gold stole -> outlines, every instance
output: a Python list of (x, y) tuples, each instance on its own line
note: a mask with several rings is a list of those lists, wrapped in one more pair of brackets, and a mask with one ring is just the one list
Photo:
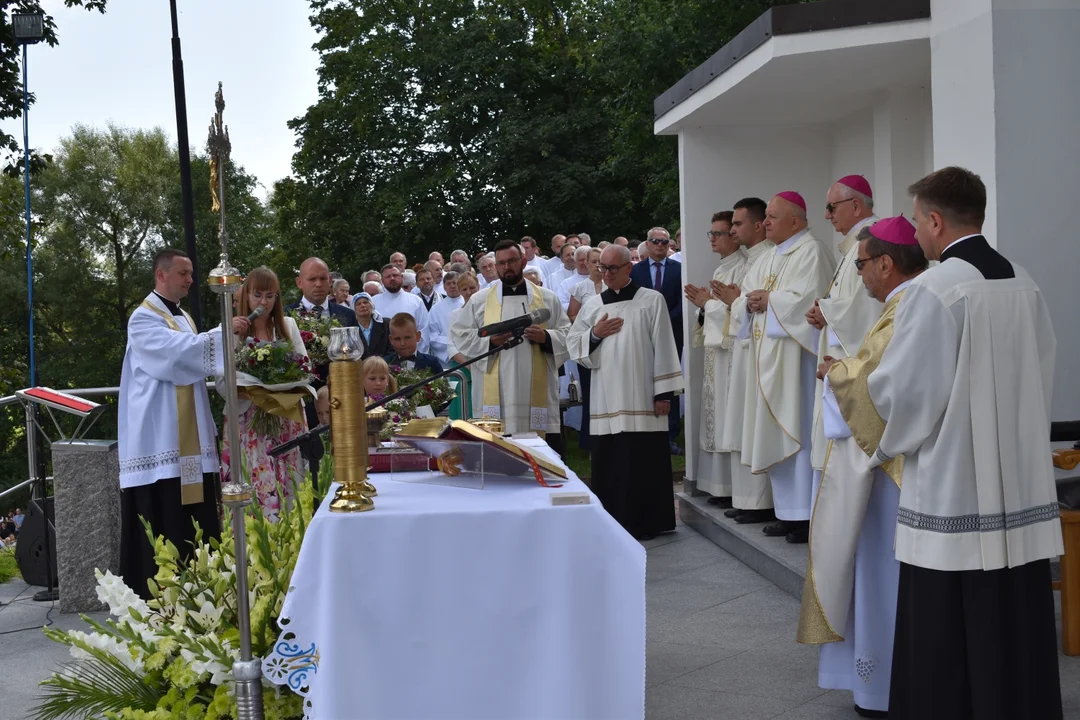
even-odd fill
[[(529, 342), (531, 358), (530, 429), (542, 437), (545, 435), (548, 421), (547, 392), (548, 385), (547, 364), (539, 345)], [(492, 357), (488, 371), (484, 374), (482, 403), (484, 415), (498, 419), (502, 419), (500, 399), (499, 364), (500, 353)], [(484, 325), (502, 321), (501, 286), (491, 290), (487, 296), (484, 312)], [(532, 298), (528, 310), (531, 312), (545, 307), (540, 289), (527, 280)], [(546, 329), (546, 323), (538, 326)]]
[[(181, 500), (182, 505), (196, 504), (204, 501), (202, 464), (195, 399), (194, 385), (176, 386), (179, 463), (180, 472)], [(181, 332), (181, 328), (172, 315), (146, 300), (140, 306), (164, 318), (171, 331)], [(184, 311), (184, 315), (194, 334), (196, 329), (191, 318)]]
[[(900, 291), (884, 307), (881, 317), (867, 335), (856, 356), (834, 364), (828, 375), (840, 412), (847, 423), (857, 444), (868, 457), (874, 457), (880, 442), (886, 423), (878, 413), (870, 395), (868, 387), (868, 377), (878, 366), (883, 354), (893, 335), (896, 309), (905, 291)], [(882, 464), (881, 469), (900, 487), (903, 467), (903, 456), (898, 456)]]

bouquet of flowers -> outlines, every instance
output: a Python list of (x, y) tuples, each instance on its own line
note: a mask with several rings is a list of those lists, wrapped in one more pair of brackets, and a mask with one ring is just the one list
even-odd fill
[[(447, 407), (456, 395), (451, 388), (448, 380), (444, 377), (433, 381), (413, 393), (409, 398), (411, 404), (414, 408), (422, 406), (430, 406), (436, 415)], [(414, 384), (431, 376), (430, 370), (407, 369), (399, 365), (392, 365), (389, 370), (395, 378), (400, 389)]]
[(323, 318), (321, 313), (300, 309), (292, 312), (291, 315), (296, 322), (310, 359), (312, 366), (326, 365), (329, 361), (327, 353), (330, 342), (331, 329), (341, 326), (340, 321), (335, 317)]
[(314, 395), (310, 384), (315, 378), (308, 357), (295, 352), (290, 340), (266, 341), (249, 340), (238, 348), (236, 355), (237, 381), (240, 396), (258, 407), (251, 421), (256, 432), (268, 436), (277, 436), (281, 430), (280, 418), (284, 417), (299, 422), (303, 422), (303, 412), (299, 402), (305, 397)]
[[(398, 398), (387, 403), (383, 408), (387, 413), (386, 421), (380, 432), (380, 440), (389, 440), (395, 433), (397, 426), (406, 423), (415, 417), (415, 410), (411, 401), (406, 398)], [(368, 403), (380, 400), (386, 395), (375, 395), (368, 398)]]

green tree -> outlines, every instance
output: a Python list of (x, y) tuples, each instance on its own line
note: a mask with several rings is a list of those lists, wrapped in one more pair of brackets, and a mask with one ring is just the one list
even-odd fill
[[(0, 0), (0, 120), (19, 118), (23, 108), (23, 99), (19, 47), (15, 43), (10, 19), (12, 13), (32, 13), (43, 12), (40, 0)], [(17, 138), (0, 129), (0, 158), (9, 164), (21, 151), (21, 145)], [(88, 10), (104, 11), (108, 0), (63, 0), (66, 7), (82, 7)], [(54, 47), (58, 42), (57, 28), (51, 15), (46, 14), (44, 20), (45, 42)], [(18, 169), (23, 165), (19, 158)]]

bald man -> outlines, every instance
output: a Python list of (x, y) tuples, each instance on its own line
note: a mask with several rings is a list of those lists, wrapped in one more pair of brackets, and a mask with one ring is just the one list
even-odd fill
[(562, 248), (566, 243), (567, 237), (561, 234), (555, 234), (551, 240), (551, 245), (552, 255), (549, 259), (545, 260), (541, 268), (545, 282), (552, 273), (560, 270), (563, 266), (560, 253)]
[(402, 252), (393, 252), (389, 259), (389, 263), (397, 267), (400, 272), (404, 272), (407, 268), (407, 258)]
[(804, 543), (808, 540), (813, 478), (811, 447), (817, 355), (814, 329), (805, 321), (805, 315), (828, 288), (834, 267), (830, 251), (809, 232), (804, 198), (796, 192), (786, 191), (773, 197), (766, 208), (765, 235), (775, 246), (771, 254), (746, 275), (740, 295), (731, 305), (731, 314), (743, 316), (738, 337), (749, 339), (751, 359), (744, 413), (742, 461), (754, 474), (769, 472), (777, 522), (762, 529), (767, 536), (784, 536), (790, 543)]

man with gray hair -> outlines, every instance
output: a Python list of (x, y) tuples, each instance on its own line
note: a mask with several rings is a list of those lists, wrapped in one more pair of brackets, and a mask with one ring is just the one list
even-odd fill
[(456, 249), (451, 252), (450, 260), (450, 264), (463, 263), (471, 269), (471, 263), (468, 255), (465, 250)]
[(582, 246), (591, 246), (591, 238), (589, 234), (585, 233), (578, 233), (577, 236)]
[(590, 248), (586, 245), (581, 245), (574, 250), (574, 258), (576, 269), (575, 273), (561, 281), (556, 290), (556, 293), (563, 307), (564, 312), (568, 310), (571, 292), (573, 287), (584, 280), (588, 279), (590, 274), (589, 270), (588, 261)]
[(373, 280), (365, 283), (363, 287), (364, 292), (373, 297), (381, 293), (383, 287), (381, 283)]
[(487, 253), (481, 260), (479, 264), (480, 274), (479, 283), (480, 289), (484, 289), (493, 283), (498, 281), (498, 273), (496, 265), (496, 261), (494, 253)]

